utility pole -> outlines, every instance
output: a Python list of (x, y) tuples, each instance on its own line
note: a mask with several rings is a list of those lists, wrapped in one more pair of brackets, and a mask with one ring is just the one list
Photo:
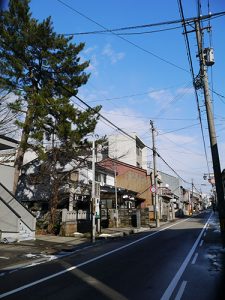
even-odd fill
[(91, 237), (93, 244), (95, 241), (96, 232), (95, 215), (95, 204), (96, 206), (95, 199), (96, 201), (95, 192), (95, 138), (93, 134), (92, 149), (92, 191), (91, 208), (91, 216), (92, 226)]
[(208, 125), (211, 149), (212, 160), (213, 164), (214, 174), (216, 189), (218, 205), (218, 209), (220, 224), (220, 228), (222, 240), (223, 247), (225, 247), (225, 203), (223, 186), (219, 155), (218, 150), (216, 134), (213, 114), (210, 94), (209, 90), (207, 70), (207, 66), (202, 43), (202, 31), (199, 20), (195, 20), (195, 25), (196, 35), (198, 47), (200, 66), (200, 73), (204, 94)]
[(156, 159), (156, 154), (157, 156), (155, 145), (155, 130), (154, 125), (152, 120), (150, 120), (151, 129), (152, 133), (152, 142), (153, 160), (153, 175), (152, 180), (153, 178), (153, 186), (154, 188), (152, 189), (153, 197), (154, 215), (156, 224), (156, 227), (160, 227), (159, 214), (159, 206), (157, 186), (157, 176)]
[(193, 203), (194, 195), (193, 194), (194, 190), (194, 186), (193, 179), (192, 180), (192, 185), (191, 183), (192, 188), (191, 199), (191, 214), (193, 214)]
[(118, 200), (117, 185), (117, 180), (116, 176), (117, 176), (116, 164), (114, 162), (114, 177), (115, 193), (115, 204), (116, 208), (115, 206), (116, 216), (116, 228), (118, 228)]

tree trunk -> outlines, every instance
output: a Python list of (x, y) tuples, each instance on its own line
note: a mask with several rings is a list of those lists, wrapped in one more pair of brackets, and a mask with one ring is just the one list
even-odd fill
[(16, 191), (19, 179), (20, 172), (22, 168), (23, 164), (24, 155), (27, 147), (28, 137), (29, 139), (30, 128), (32, 124), (32, 114), (30, 109), (28, 108), (26, 115), (26, 116), (22, 133), (20, 144), (17, 152), (15, 161), (14, 166), (15, 169), (14, 174), (13, 193), (16, 194)]
[(13, 191), (14, 195), (16, 194), (16, 191), (19, 178), (21, 168), (23, 164), (23, 160), (25, 151), (19, 146), (19, 147), (16, 157), (15, 163), (14, 165), (15, 169), (14, 174)]
[(59, 200), (59, 184), (58, 179), (56, 183), (55, 181), (53, 184), (52, 195), (49, 204), (49, 214), (50, 214), (49, 218), (48, 231), (50, 233), (54, 233), (55, 235), (56, 231), (57, 219), (57, 208)]

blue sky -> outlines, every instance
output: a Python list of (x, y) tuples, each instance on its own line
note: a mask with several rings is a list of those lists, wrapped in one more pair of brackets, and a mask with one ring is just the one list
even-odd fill
[[(172, 30), (144, 34), (119, 36), (111, 33), (83, 35), (75, 35), (73, 39), (75, 43), (85, 42), (85, 47), (81, 54), (82, 60), (90, 60), (90, 66), (88, 70), (91, 74), (89, 81), (79, 92), (79, 96), (92, 106), (99, 104), (103, 105), (101, 113), (110, 120), (129, 133), (136, 132), (147, 145), (151, 147), (149, 120), (153, 120), (158, 133), (156, 138), (157, 150), (162, 156), (183, 178), (189, 182), (193, 179), (197, 187), (205, 190), (203, 174), (208, 172), (198, 118), (197, 106), (193, 91), (191, 78), (182, 29), (179, 24), (157, 27), (146, 28), (134, 31), (126, 30), (125, 33), (157, 30), (180, 27)], [(104, 27), (108, 29), (170, 21), (180, 19), (177, 0), (84, 0), (80, 1), (70, 0), (62, 0), (65, 4), (70, 5), (71, 9), (56, 0), (31, 0), (31, 10), (34, 17), (41, 20), (51, 15), (55, 31), (64, 34), (100, 30)], [(224, 75), (225, 65), (225, 37), (223, 28), (225, 28), (225, 16), (211, 20), (212, 30), (212, 44), (215, 54), (215, 64), (209, 71), (210, 86), (221, 95), (225, 95)], [(225, 99), (214, 94), (213, 103), (222, 170), (225, 166), (224, 156), (225, 146), (224, 138), (225, 134)], [(220, 0), (202, 0), (202, 15), (208, 14), (208, 2), (211, 14), (225, 10), (225, 2)], [(211, 172), (212, 167), (205, 110), (203, 103), (203, 97), (200, 93), (200, 102), (209, 163)], [(182, 0), (185, 18), (197, 16), (197, 1), (191, 0)], [(199, 64), (196, 57), (197, 47), (195, 33), (190, 33), (189, 38), (195, 75), (199, 72)], [(97, 132), (101, 134), (115, 134), (115, 130), (107, 126), (103, 122), (99, 122)], [(173, 174), (163, 162), (158, 160), (158, 169), (168, 173)], [(209, 34), (205, 30), (205, 47), (209, 47)], [(151, 152), (148, 159), (151, 160)], [(208, 22), (203, 24), (207, 26)]]

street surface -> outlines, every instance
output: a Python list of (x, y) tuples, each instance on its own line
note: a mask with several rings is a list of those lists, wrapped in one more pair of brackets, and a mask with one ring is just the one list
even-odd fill
[(181, 299), (216, 300), (225, 299), (218, 295), (219, 283), (219, 274), (209, 263), (209, 255), (207, 245), (207, 235), (210, 231), (208, 222), (213, 222), (214, 215), (209, 212), (205, 212), (191, 218), (179, 220), (175, 223), (169, 223), (165, 226), (157, 230), (130, 236), (105, 243), (87, 247), (82, 251), (55, 261), (11, 272), (1, 277), (0, 284), (0, 299), (11, 299), (93, 299), (113, 299), (120, 300), (131, 299), (152, 300)]

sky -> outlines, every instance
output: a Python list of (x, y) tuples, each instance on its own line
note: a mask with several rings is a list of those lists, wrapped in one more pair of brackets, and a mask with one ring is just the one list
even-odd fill
[[(90, 60), (90, 65), (86, 72), (91, 74), (88, 83), (79, 90), (78, 96), (92, 106), (102, 105), (101, 114), (128, 133), (136, 132), (148, 147), (152, 147), (152, 141), (149, 121), (152, 120), (156, 129), (156, 143), (157, 151), (164, 159), (185, 181), (180, 183), (188, 188), (192, 180), (198, 190), (206, 191), (210, 189), (210, 185), (203, 179), (203, 175), (212, 171), (212, 163), (207, 122), (203, 93), (199, 91), (200, 107), (208, 161), (207, 165), (200, 125), (196, 100), (192, 85), (192, 81), (183, 32), (182, 23), (120, 31), (94, 34), (77, 34), (88, 32), (180, 20), (178, 0), (79, 0), (31, 0), (30, 4), (32, 16), (40, 21), (51, 15), (55, 32), (62, 34), (74, 34), (72, 42), (77, 43), (85, 43), (84, 49), (80, 54), (82, 60)], [(214, 47), (215, 65), (208, 68), (210, 88), (222, 96), (212, 94), (212, 100), (221, 165), (221, 169), (225, 169), (225, 87), (224, 83), (225, 57), (225, 37), (224, 33), (225, 23), (225, 15), (203, 23), (204, 28), (211, 25), (211, 33), (204, 30), (204, 47)], [(201, 15), (225, 11), (225, 2), (221, 0), (201, 0)], [(195, 77), (199, 72), (199, 62), (197, 56), (197, 43), (194, 31), (188, 34)], [(196, 0), (182, 0), (184, 18), (196, 17), (198, 13)], [(100, 120), (95, 132), (100, 135), (109, 135), (117, 133), (116, 129), (105, 124)], [(173, 172), (161, 159), (157, 159), (157, 168), (161, 171), (176, 176)], [(152, 154), (150, 150), (148, 160), (152, 163)], [(193, 31), (193, 27), (188, 26), (188, 30)]]

